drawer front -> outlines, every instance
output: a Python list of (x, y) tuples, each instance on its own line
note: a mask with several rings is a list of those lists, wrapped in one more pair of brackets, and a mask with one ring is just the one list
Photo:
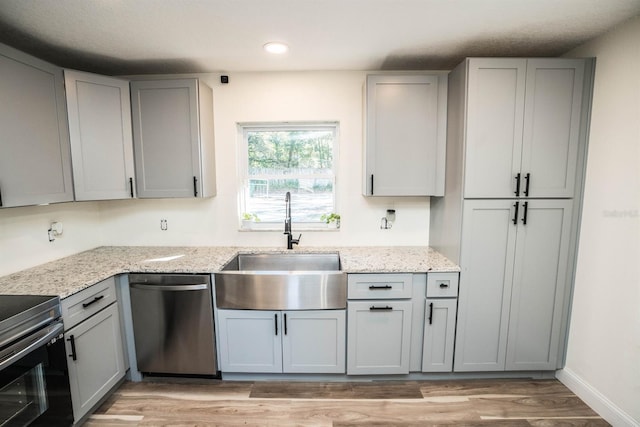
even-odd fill
[(447, 272), (443, 273), (437, 272), (435, 273), (427, 273), (427, 283), (426, 298), (444, 298), (457, 297), (458, 293), (459, 279), (459, 273), (455, 272)]
[(396, 299), (411, 298), (412, 294), (412, 274), (348, 274), (348, 299)]
[(111, 277), (100, 282), (84, 290), (61, 301), (62, 310), (62, 314), (65, 331), (69, 329), (116, 301), (115, 277)]

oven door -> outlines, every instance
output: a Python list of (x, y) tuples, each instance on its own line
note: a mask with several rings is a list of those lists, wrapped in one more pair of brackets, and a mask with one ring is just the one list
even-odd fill
[(1, 350), (0, 355), (0, 427), (28, 426), (69, 426), (73, 424), (73, 418), (71, 397), (63, 336), (63, 322), (57, 322)]

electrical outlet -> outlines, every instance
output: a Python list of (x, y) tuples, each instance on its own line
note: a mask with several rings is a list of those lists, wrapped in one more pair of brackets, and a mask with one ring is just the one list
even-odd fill
[(160, 222), (160, 226), (162, 231), (166, 231), (168, 228), (167, 220), (165, 219), (161, 219)]

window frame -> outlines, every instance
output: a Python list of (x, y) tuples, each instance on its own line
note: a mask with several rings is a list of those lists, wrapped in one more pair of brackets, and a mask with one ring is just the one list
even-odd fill
[[(247, 211), (246, 206), (249, 188), (249, 172), (248, 133), (258, 131), (322, 130), (332, 131), (333, 135), (333, 143), (332, 147), (333, 159), (332, 163), (333, 191), (332, 195), (333, 203), (333, 213), (339, 213), (337, 199), (338, 177), (340, 126), (339, 121), (305, 121), (295, 122), (287, 121), (285, 122), (247, 122), (237, 123), (238, 137), (238, 150), (237, 154), (238, 164), (237, 217), (240, 231), (282, 231), (284, 227), (284, 216), (280, 222), (253, 222), (250, 227), (244, 227), (242, 219), (242, 213)], [(293, 221), (293, 232), (299, 231), (309, 231), (336, 230), (340, 228), (332, 227), (321, 220), (310, 222)], [(312, 175), (304, 175), (304, 178), (310, 178), (327, 179), (327, 175)], [(288, 175), (287, 177), (301, 177), (298, 175)], [(283, 208), (285, 203), (283, 198), (282, 202)], [(279, 178), (279, 174), (272, 177)], [(294, 193), (291, 198), (296, 198)]]

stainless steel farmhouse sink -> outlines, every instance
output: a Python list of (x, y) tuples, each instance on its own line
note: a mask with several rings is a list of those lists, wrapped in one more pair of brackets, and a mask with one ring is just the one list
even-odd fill
[(284, 310), (341, 309), (346, 308), (347, 292), (347, 277), (340, 269), (340, 262), (338, 253), (264, 253), (260, 254), (238, 254), (218, 273), (214, 273), (217, 308), (237, 309)]

